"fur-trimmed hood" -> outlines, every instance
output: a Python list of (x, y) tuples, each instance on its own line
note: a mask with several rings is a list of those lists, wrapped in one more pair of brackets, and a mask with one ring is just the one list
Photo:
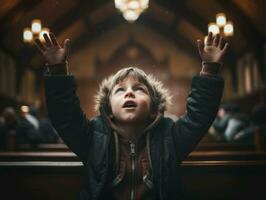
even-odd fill
[(171, 97), (169, 91), (165, 88), (164, 87), (161, 81), (157, 80), (154, 76), (150, 75), (146, 75), (144, 71), (138, 68), (134, 67), (127, 67), (129, 68), (124, 68), (118, 71), (117, 73), (110, 76), (102, 81), (96, 95), (95, 96), (95, 107), (94, 107), (96, 112), (100, 113), (104, 111), (107, 114), (111, 114), (110, 104), (109, 99), (111, 92), (115, 85), (124, 80), (126, 77), (131, 76), (135, 78), (139, 81), (147, 86), (149, 90), (151, 96), (152, 104), (152, 110), (153, 112), (157, 112), (164, 113), (168, 108), (171, 104)]

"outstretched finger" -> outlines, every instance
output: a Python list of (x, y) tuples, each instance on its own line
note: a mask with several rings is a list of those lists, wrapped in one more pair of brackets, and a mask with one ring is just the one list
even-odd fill
[(57, 40), (56, 39), (55, 35), (51, 32), (50, 31), (49, 35), (54, 46), (59, 47), (57, 48), (61, 48)]
[(223, 49), (226, 42), (223, 37), (220, 37), (219, 44), (218, 43), (218, 48), (220, 48), (222, 50)]
[(38, 38), (36, 39), (35, 40), (35, 45), (39, 51), (39, 52), (43, 54), (45, 50), (45, 47), (44, 46)]
[(204, 47), (203, 42), (202, 44), (201, 40), (197, 40), (198, 50), (200, 55), (202, 55)]
[(207, 45), (212, 45), (212, 39), (213, 41), (212, 32), (209, 32), (207, 37), (206, 44)]
[(218, 34), (214, 37), (213, 44), (213, 45), (217, 47), (218, 45), (218, 43), (220, 39), (220, 35)]
[(227, 51), (229, 46), (229, 44), (230, 43), (226, 42), (222, 50), (223, 52), (224, 55)]
[(43, 36), (46, 42), (47, 46), (47, 47), (51, 47), (52, 46), (52, 42), (51, 42), (50, 38), (49, 38), (47, 33), (44, 33)]
[(66, 52), (66, 57), (68, 57), (70, 45), (70, 40), (68, 39), (67, 38), (64, 42), (64, 48)]

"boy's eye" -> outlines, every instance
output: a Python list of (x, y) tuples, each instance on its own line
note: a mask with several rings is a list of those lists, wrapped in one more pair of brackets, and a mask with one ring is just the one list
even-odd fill
[(147, 93), (147, 91), (146, 87), (142, 86), (138, 86), (134, 89), (137, 90)]
[(144, 91), (146, 90), (142, 87), (137, 87), (136, 90), (139, 90)]
[(124, 89), (123, 88), (119, 88), (117, 89), (116, 89), (115, 93), (122, 91), (124, 91)]

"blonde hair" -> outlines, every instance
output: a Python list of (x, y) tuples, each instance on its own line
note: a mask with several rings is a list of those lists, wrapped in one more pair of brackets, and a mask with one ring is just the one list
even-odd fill
[(124, 68), (120, 70), (115, 74), (111, 75), (107, 78), (102, 81), (96, 95), (95, 96), (95, 111), (100, 113), (103, 112), (108, 113), (106, 114), (111, 114), (111, 111), (109, 99), (111, 92), (115, 85), (122, 81), (126, 78), (130, 76), (142, 83), (148, 88), (152, 103), (152, 112), (160, 112), (162, 113), (167, 110), (168, 107), (171, 103), (171, 97), (168, 90), (164, 88), (162, 82), (156, 79), (154, 76), (150, 75), (146, 75), (146, 73), (142, 70), (138, 68), (134, 67), (127, 67), (129, 68)]

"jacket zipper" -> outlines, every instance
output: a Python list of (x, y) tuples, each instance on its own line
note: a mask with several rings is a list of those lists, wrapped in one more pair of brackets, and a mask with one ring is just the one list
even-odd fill
[(130, 143), (130, 149), (131, 165), (131, 187), (130, 200), (134, 200), (136, 195), (135, 192), (135, 167), (136, 169), (135, 162), (135, 155), (136, 157), (135, 144), (131, 142)]

